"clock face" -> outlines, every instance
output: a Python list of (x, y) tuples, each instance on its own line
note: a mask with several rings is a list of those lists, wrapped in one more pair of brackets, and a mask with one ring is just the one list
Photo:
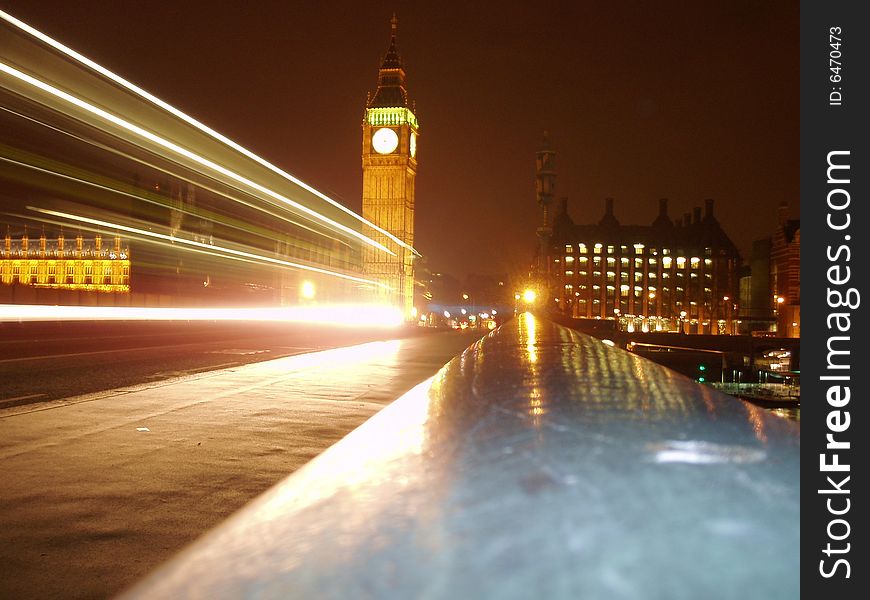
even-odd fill
[(410, 144), (410, 155), (414, 158), (416, 155), (417, 137), (415, 132), (411, 132), (409, 144)]
[(372, 146), (377, 153), (384, 154), (388, 154), (392, 152), (397, 148), (399, 140), (398, 136), (394, 130), (387, 128), (380, 128), (372, 135)]

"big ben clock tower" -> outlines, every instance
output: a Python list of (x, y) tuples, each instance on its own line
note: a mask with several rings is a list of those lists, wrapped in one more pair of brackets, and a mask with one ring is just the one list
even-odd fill
[(397, 20), (394, 14), (391, 21), (391, 41), (379, 71), (377, 91), (368, 97), (362, 129), (362, 156), (363, 184), (362, 213), (364, 218), (392, 236), (366, 226), (364, 233), (390, 249), (395, 256), (368, 246), (363, 251), (363, 267), (366, 274), (385, 285), (380, 288), (381, 299), (402, 309), (407, 320), (412, 316), (414, 286), (413, 263), (415, 180), (417, 165), (417, 140), (419, 133), (417, 118), (410, 108), (405, 85), (405, 73), (396, 46)]

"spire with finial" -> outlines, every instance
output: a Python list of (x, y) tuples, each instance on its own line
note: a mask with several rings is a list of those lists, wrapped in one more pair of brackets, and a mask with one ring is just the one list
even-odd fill
[(391, 35), (390, 44), (387, 52), (384, 56), (379, 70), (378, 89), (367, 103), (367, 108), (378, 107), (408, 107), (407, 93), (404, 87), (405, 79), (405, 74), (400, 56), (397, 49), (398, 18), (394, 12), (391, 21)]
[(389, 69), (389, 70), (402, 68), (401, 59), (399, 56), (397, 49), (397, 40), (398, 20), (394, 12), (391, 21), (391, 36), (389, 48), (382, 62), (381, 70)]

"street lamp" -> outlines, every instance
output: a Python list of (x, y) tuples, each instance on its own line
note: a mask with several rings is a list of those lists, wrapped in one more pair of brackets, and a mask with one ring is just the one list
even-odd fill
[(727, 329), (729, 334), (733, 334), (733, 329), (731, 321), (731, 308), (730, 297), (726, 295), (723, 298), (723, 302), (725, 302), (726, 314), (726, 321)]

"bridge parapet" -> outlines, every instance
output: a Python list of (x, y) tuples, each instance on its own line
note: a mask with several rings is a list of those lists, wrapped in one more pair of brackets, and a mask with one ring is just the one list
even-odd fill
[(127, 593), (126, 598), (660, 598), (669, 600), (736, 597), (793, 598), (799, 596), (799, 427), (632, 354), (525, 313), (475, 343), (432, 378), (400, 398), (333, 447), (255, 501)]

